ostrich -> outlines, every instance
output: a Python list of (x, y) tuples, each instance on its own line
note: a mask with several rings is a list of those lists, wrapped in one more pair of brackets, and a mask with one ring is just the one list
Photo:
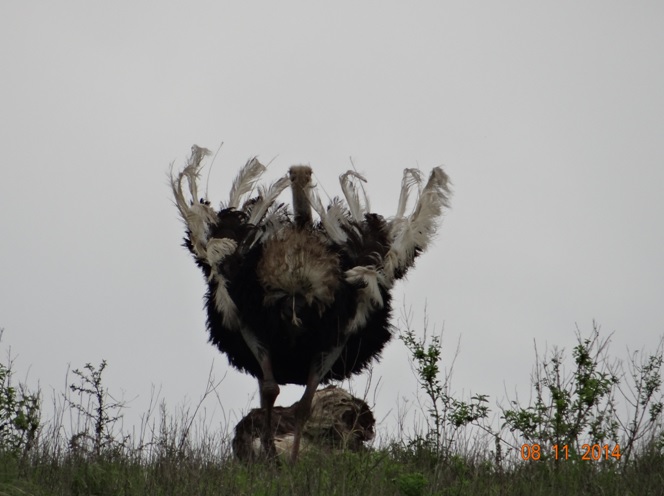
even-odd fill
[[(233, 181), (228, 201), (216, 211), (207, 199), (198, 197), (198, 181), (204, 157), (210, 154), (209, 150), (194, 145), (186, 166), (177, 176), (171, 172), (170, 181), (176, 204), (186, 228), (185, 244), (206, 277), (208, 288), (206, 295), (207, 326), (211, 343), (227, 356), (231, 366), (258, 378), (261, 408), (266, 412), (261, 444), (267, 456), (275, 456), (272, 412), (281, 384), (305, 385), (304, 393), (296, 408), (291, 461), (297, 459), (304, 424), (310, 415), (313, 396), (319, 385), (360, 373), (379, 355), (391, 337), (391, 290), (396, 280), (401, 279), (435, 235), (438, 220), (449, 199), (448, 177), (441, 168), (434, 168), (425, 186), (420, 170), (405, 169), (396, 214), (390, 220), (369, 211), (368, 197), (359, 193), (358, 182), (366, 179), (352, 170), (339, 177), (345, 201), (335, 197), (325, 208), (312, 181), (312, 169), (307, 166), (292, 166), (288, 174), (266, 187), (256, 185), (266, 168), (255, 158), (249, 160)], [(292, 212), (276, 199), (289, 185), (292, 193)], [(415, 186), (419, 191), (412, 212), (406, 213), (409, 194)], [(255, 188), (256, 196), (248, 198)]]

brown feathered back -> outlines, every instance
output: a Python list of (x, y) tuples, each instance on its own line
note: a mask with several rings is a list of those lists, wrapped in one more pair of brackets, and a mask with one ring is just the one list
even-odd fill
[(309, 306), (317, 306), (320, 314), (333, 303), (335, 294), (340, 285), (341, 275), (338, 256), (325, 246), (319, 233), (306, 229), (286, 228), (265, 243), (262, 257), (259, 262), (257, 272), (259, 281), (266, 293), (265, 302), (268, 306), (277, 299), (283, 296), (301, 296)]

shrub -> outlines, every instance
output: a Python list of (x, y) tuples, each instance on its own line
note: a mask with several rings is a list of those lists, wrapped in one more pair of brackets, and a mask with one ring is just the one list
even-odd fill
[[(19, 452), (26, 452), (33, 447), (40, 424), (40, 393), (31, 393), (25, 386), (20, 384), (16, 387), (12, 385), (12, 367), (13, 361), (8, 353), (7, 364), (0, 363), (0, 451)], [(3, 329), (0, 329), (0, 343), (2, 338)]]

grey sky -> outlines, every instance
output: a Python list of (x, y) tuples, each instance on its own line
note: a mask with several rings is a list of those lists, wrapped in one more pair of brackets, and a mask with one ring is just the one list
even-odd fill
[[(171, 405), (202, 392), (213, 358), (217, 378), (230, 367), (207, 341), (202, 304), (204, 281), (181, 243), (183, 232), (165, 180), (170, 162), (180, 168), (193, 143), (213, 149), (225, 141), (210, 174), (209, 196), (213, 203), (225, 199), (234, 173), (251, 155), (270, 162), (270, 178), (280, 176), (293, 163), (311, 163), (320, 185), (332, 196), (340, 193), (336, 177), (353, 163), (366, 175), (373, 208), (386, 216), (394, 212), (402, 168), (444, 166), (454, 184), (454, 196), (437, 240), (394, 295), (397, 308), (405, 298), (420, 324), (427, 299), (430, 326), (445, 327), (448, 359), (460, 335), (462, 351), (455, 368), (455, 388), (503, 398), (505, 388), (525, 393), (533, 360), (533, 341), (571, 347), (576, 323), (587, 333), (594, 317), (614, 336), (614, 353), (623, 354), (624, 346), (653, 348), (664, 331), (664, 194), (664, 4), (656, 1), (486, 2), (141, 2), (6, 3), (0, 10), (0, 139), (2, 159), (0, 186), (0, 326), (6, 329), (4, 340), (18, 354), (17, 367), (45, 389), (63, 390), (66, 367), (107, 359), (109, 387), (140, 398), (131, 405), (140, 413), (155, 383)], [(377, 396), (377, 417), (395, 417), (397, 396), (411, 397), (415, 386), (401, 342), (393, 341), (373, 376), (383, 384)], [(247, 407), (256, 383), (231, 369), (220, 389), (228, 410)], [(289, 387), (280, 403), (300, 397), (301, 388)]]

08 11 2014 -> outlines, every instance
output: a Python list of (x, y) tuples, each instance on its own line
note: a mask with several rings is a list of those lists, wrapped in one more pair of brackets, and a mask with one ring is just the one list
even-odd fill
[[(620, 447), (619, 443), (613, 446), (609, 445), (591, 444), (582, 444), (579, 456), (580, 460), (588, 461), (611, 460), (611, 459), (620, 460), (621, 456)], [(522, 444), (520, 453), (523, 460), (527, 460), (538, 461), (543, 459), (543, 448), (538, 444)], [(568, 445), (560, 445), (556, 444), (551, 447), (551, 453), (554, 460), (568, 460), (570, 456), (570, 451)]]

